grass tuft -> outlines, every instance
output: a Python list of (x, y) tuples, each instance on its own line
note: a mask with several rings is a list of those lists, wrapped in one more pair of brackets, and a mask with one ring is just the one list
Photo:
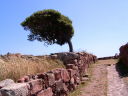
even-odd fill
[(1, 56), (0, 59), (0, 80), (3, 80), (9, 78), (15, 80), (15, 81), (21, 77), (25, 75), (32, 74), (40, 73), (49, 71), (50, 70), (57, 68), (64, 68), (64, 67), (63, 63), (59, 60), (55, 59), (51, 59), (47, 57), (43, 56), (37, 56), (39, 57), (33, 56), (23, 56), (19, 57), (15, 56)]

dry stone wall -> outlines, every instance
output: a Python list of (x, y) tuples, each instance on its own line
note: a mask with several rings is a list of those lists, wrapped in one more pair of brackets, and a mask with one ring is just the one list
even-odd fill
[(76, 89), (77, 86), (81, 83), (82, 79), (82, 77), (86, 74), (87, 68), (88, 68), (90, 64), (95, 63), (97, 59), (94, 55), (83, 52), (75, 53), (67, 52), (69, 53), (56, 53), (48, 56), (49, 58), (54, 59), (59, 59), (63, 61), (66, 68), (57, 68), (44, 73), (39, 73), (35, 75), (28, 75), (21, 78), (16, 82), (12, 81), (14, 80), (8, 79), (4, 80), (0, 82), (0, 96), (67, 96), (69, 92), (70, 92)]

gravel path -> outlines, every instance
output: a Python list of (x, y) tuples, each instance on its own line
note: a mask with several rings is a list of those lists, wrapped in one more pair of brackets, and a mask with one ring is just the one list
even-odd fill
[(123, 81), (119, 76), (117, 71), (116, 70), (115, 65), (112, 65), (107, 67), (108, 73), (108, 77), (107, 75), (108, 81), (108, 89), (107, 96), (128, 96), (128, 94), (126, 86)]

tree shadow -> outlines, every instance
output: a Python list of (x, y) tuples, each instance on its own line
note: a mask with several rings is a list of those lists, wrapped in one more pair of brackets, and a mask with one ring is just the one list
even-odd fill
[(127, 64), (124, 64), (120, 59), (119, 61), (116, 65), (116, 70), (121, 78), (126, 77), (128, 77), (128, 66), (125, 65)]

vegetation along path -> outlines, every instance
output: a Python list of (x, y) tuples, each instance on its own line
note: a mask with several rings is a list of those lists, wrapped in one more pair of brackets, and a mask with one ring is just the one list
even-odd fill
[(79, 96), (127, 96), (128, 94), (126, 88), (126, 87), (123, 81), (119, 76), (117, 71), (116, 70), (115, 65), (117, 61), (117, 60), (110, 59), (108, 60), (99, 60), (98, 63), (94, 64), (91, 68), (92, 72), (91, 70), (91, 76), (88, 82), (85, 86), (80, 89), (80, 93)]

